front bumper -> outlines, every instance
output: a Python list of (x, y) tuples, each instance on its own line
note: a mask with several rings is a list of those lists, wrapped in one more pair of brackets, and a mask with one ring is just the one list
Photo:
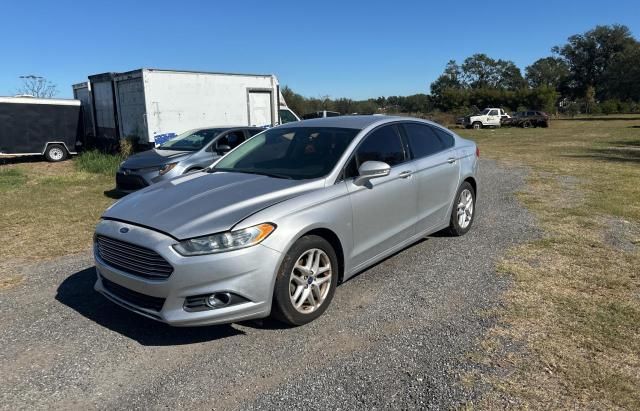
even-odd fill
[(143, 170), (127, 169), (126, 171), (122, 169), (118, 170), (116, 174), (116, 190), (127, 193), (139, 190), (153, 184), (163, 181), (171, 179), (180, 175), (184, 172), (183, 168), (179, 164), (164, 175), (159, 175), (159, 169)]
[[(103, 260), (94, 248), (97, 277), (95, 289), (113, 302), (144, 316), (175, 326), (199, 326), (233, 322), (250, 319), (266, 317), (270, 314), (275, 276), (281, 260), (281, 253), (261, 245), (224, 253), (190, 257), (183, 257), (170, 247), (178, 241), (166, 235), (149, 229), (125, 223), (108, 220), (103, 220), (97, 225), (96, 234), (116, 239), (153, 250), (165, 259), (174, 269), (168, 278), (159, 280), (144, 278), (116, 269)], [(242, 302), (224, 307), (195, 312), (185, 310), (184, 305), (186, 297), (211, 294), (217, 292), (230, 292), (243, 298)], [(139, 303), (141, 295), (157, 302), (160, 309), (154, 309)], [(129, 229), (127, 233), (119, 232), (122, 227)]]

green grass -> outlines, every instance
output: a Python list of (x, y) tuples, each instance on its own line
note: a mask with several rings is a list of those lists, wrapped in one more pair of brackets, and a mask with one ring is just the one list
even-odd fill
[(96, 150), (88, 151), (81, 154), (74, 159), (74, 163), (77, 170), (95, 174), (101, 174), (107, 176), (114, 176), (120, 164), (124, 159), (121, 155), (106, 154)]
[(0, 168), (0, 192), (8, 191), (24, 185), (27, 180), (25, 173), (19, 169), (4, 169)]

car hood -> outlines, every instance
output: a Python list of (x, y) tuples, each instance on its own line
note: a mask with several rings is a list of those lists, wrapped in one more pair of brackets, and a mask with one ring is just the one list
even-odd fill
[(123, 168), (132, 169), (139, 169), (164, 165), (170, 162), (180, 161), (195, 153), (190, 151), (160, 150), (152, 149), (129, 156), (122, 165)]
[(247, 217), (265, 208), (303, 193), (324, 187), (324, 180), (307, 181), (282, 179), (252, 174), (221, 172), (210, 173), (204, 172), (196, 172), (156, 184), (122, 198), (103, 214), (103, 218), (114, 219), (124, 221), (158, 230), (179, 239), (186, 239), (226, 231)]

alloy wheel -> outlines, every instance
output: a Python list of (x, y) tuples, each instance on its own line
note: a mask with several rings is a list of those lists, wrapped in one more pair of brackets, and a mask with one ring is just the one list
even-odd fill
[(457, 214), (458, 224), (460, 228), (465, 229), (471, 222), (473, 214), (474, 208), (473, 199), (473, 195), (469, 189), (464, 189), (460, 194), (458, 203), (457, 208)]
[(331, 287), (332, 271), (331, 261), (328, 255), (321, 249), (314, 248), (306, 251), (298, 258), (291, 272), (289, 284), (289, 293), (292, 305), (299, 313), (308, 314), (315, 311), (322, 305), (326, 298)]

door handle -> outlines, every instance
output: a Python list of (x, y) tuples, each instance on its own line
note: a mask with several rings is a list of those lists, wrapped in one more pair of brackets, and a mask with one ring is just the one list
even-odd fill
[(413, 173), (412, 171), (407, 170), (399, 173), (399, 177), (402, 178), (406, 178), (410, 177)]
[(448, 158), (447, 161), (449, 164), (452, 164), (456, 162), (456, 159), (454, 158)]

